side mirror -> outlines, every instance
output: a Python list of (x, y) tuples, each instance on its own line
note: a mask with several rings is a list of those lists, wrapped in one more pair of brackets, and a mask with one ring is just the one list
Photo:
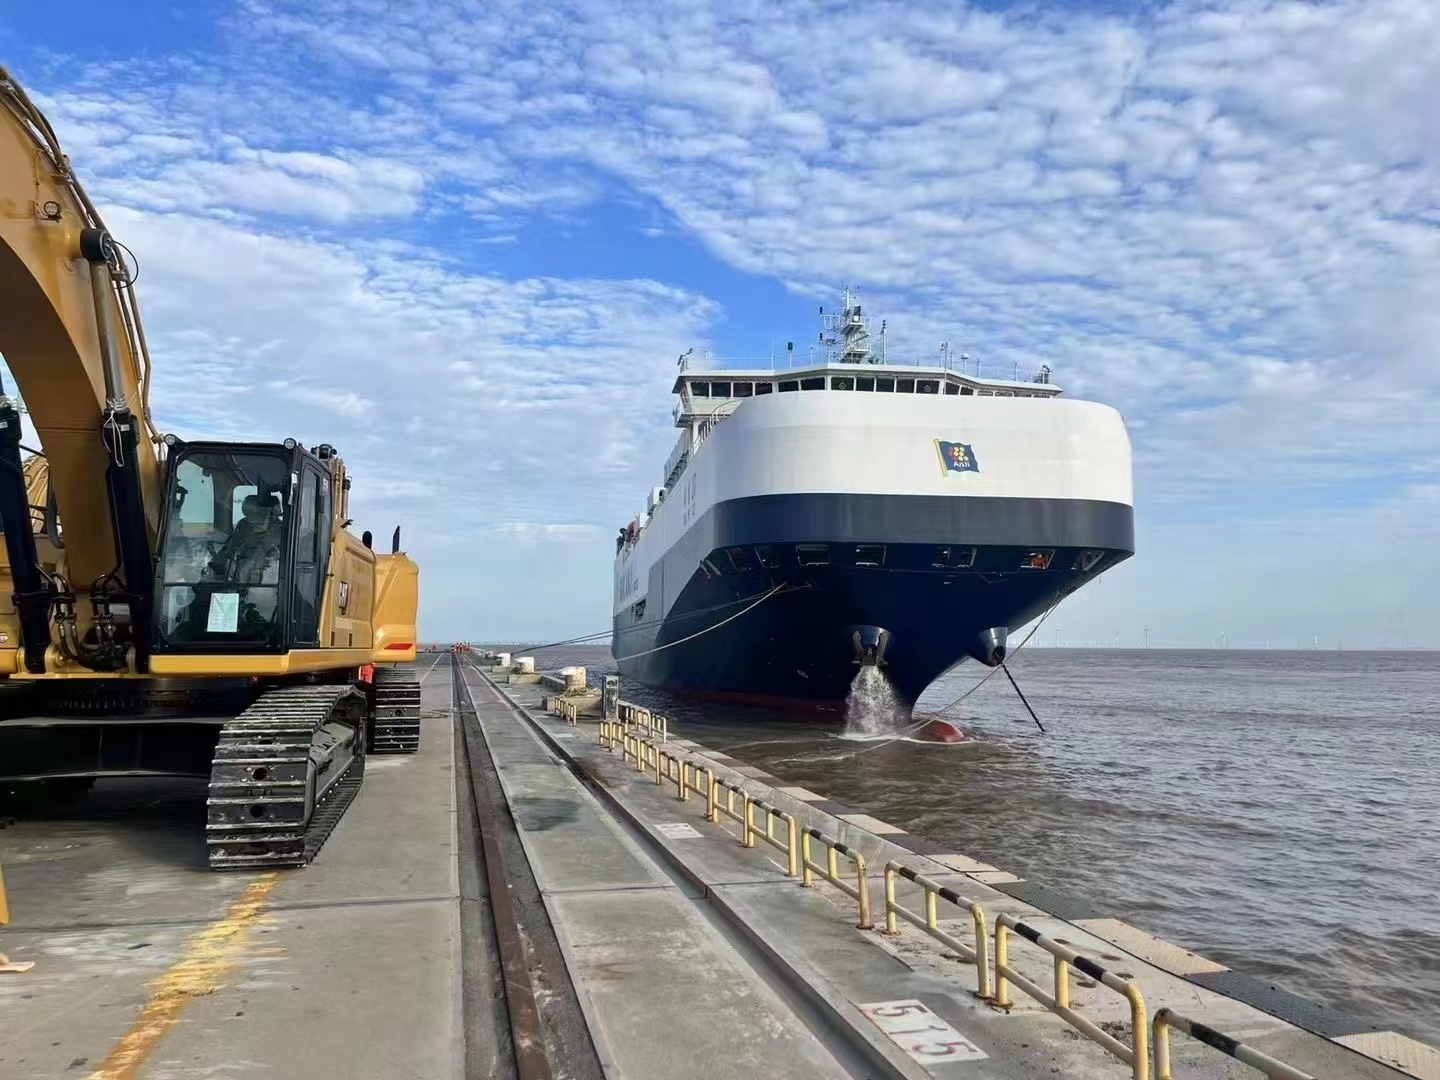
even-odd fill
[(370, 530), (365, 530), (362, 534), (361, 541), (365, 548), (373, 550), (373, 537)]
[(392, 553), (399, 553), (401, 549), (400, 544), (401, 527), (396, 525), (392, 539)]

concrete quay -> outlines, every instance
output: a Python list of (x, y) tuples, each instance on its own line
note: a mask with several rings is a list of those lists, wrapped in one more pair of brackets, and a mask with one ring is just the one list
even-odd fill
[[(0, 931), (0, 952), (37, 965), (25, 974), (0, 975), (0, 1078), (273, 1078), (684, 1077), (1123, 1078), (1137, 1071), (1012, 983), (1006, 1009), (961, 951), (903, 920), (886, 935), (884, 869), (892, 862), (981, 906), (991, 954), (996, 916), (1009, 915), (1070, 951), (1069, 1008), (1121, 1044), (1133, 1043), (1131, 1002), (1086, 971), (1091, 964), (1140, 986), (1149, 1017), (1166, 1006), (1314, 1077), (1440, 1079), (1440, 1053), (1274, 991), (1262, 995), (1241, 976), (1064, 897), (682, 739), (666, 738), (661, 782), (614, 738), (603, 746), (597, 708), (558, 677), (481, 670), (469, 657), (431, 654), (420, 659), (424, 714), (419, 755), (370, 758), (362, 791), (310, 868), (266, 874), (214, 874), (205, 868), (203, 786), (137, 779), (104, 783), (68, 812), (0, 827), (0, 853), (14, 922)], [(808, 889), (790, 875), (789, 855), (762, 839), (743, 847), (738, 821), (711, 822), (702, 794), (682, 801), (668, 771), (681, 759), (694, 786), (707, 774), (773, 808), (774, 837), (785, 847), (784, 813), (864, 856), (873, 928), (860, 930), (857, 901), (821, 877)], [(1171, 1040), (1175, 1078), (1251, 1077), (1265, 1075), (1178, 1031)], [(1049, 991), (1056, 957), (1017, 932), (1009, 935), (1009, 971)], [(972, 912), (938, 898), (936, 928), (963, 951), (976, 945)], [(895, 901), (924, 918), (925, 894), (914, 880), (895, 878)], [(555, 696), (580, 704), (572, 722), (545, 708)], [(515, 1015), (528, 995), (530, 1019)]]

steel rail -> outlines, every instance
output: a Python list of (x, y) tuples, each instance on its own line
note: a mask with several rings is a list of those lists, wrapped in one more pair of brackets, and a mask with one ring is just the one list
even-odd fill
[(478, 723), (478, 717), (462, 663), (452, 657), (454, 702), (468, 759), (472, 765), (469, 772), (485, 869), (490, 910), (499, 956), (517, 1080), (552, 1080), (552, 1072), (546, 1052), (540, 1018), (529, 973), (529, 958), (511, 900), (509, 882), (500, 836), (500, 822), (496, 807), (501, 798), (473, 764), (477, 759), (489, 760), (488, 748), (475, 746), (466, 723), (466, 713)]

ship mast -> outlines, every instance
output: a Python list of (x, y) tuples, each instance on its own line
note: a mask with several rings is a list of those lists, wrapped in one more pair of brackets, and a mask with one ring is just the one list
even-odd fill
[(819, 339), (825, 362), (847, 364), (884, 363), (884, 328), (882, 323), (879, 353), (872, 349), (871, 341), (870, 318), (864, 316), (855, 291), (847, 286), (843, 294), (843, 311), (839, 313), (826, 313), (823, 306), (820, 310), (821, 330)]

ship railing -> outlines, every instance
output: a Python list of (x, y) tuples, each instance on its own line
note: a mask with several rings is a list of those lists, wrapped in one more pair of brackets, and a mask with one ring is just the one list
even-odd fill
[[(979, 903), (899, 862), (891, 861), (885, 866), (885, 935), (898, 935), (897, 916), (908, 922), (973, 964), (976, 970), (976, 995), (987, 1000), (992, 995), (990, 975), (989, 940), (986, 914)], [(969, 945), (939, 927), (938, 903), (940, 898), (968, 913), (973, 923), (974, 946)], [(896, 900), (896, 879), (901, 876), (923, 889), (925, 909), (923, 916), (904, 907)], [(1000, 953), (997, 945), (997, 960)]]
[(1160, 1008), (1153, 1018), (1153, 1041), (1155, 1068), (1155, 1080), (1173, 1080), (1170, 1062), (1170, 1032), (1172, 1028), (1183, 1031), (1195, 1039), (1261, 1072), (1274, 1080), (1316, 1080), (1313, 1076), (1267, 1055), (1201, 1023), (1190, 1019), (1168, 1008)]
[[(816, 873), (857, 902), (859, 919), (857, 927), (862, 930), (873, 930), (869, 885), (866, 862), (862, 853), (814, 827), (801, 827), (801, 851), (802, 885), (813, 888), (813, 878)], [(839, 874), (839, 860), (842, 856), (850, 860), (855, 878), (853, 886)], [(812, 839), (825, 848), (825, 862), (821, 864), (811, 860)]]
[[(993, 1003), (1000, 1008), (1009, 1008), (1008, 986), (1012, 983), (1126, 1064), (1131, 1066), (1132, 1080), (1149, 1080), (1149, 1031), (1147, 1009), (1138, 985), (1055, 940), (1009, 914), (1003, 913), (996, 917), (994, 967), (996, 976)], [(1090, 978), (1128, 999), (1131, 1015), (1131, 1044), (1128, 1046), (1070, 1007), (1070, 970), (1072, 966)], [(1008, 966), (1008, 938), (1011, 930), (1054, 956), (1053, 993), (1049, 992)]]

